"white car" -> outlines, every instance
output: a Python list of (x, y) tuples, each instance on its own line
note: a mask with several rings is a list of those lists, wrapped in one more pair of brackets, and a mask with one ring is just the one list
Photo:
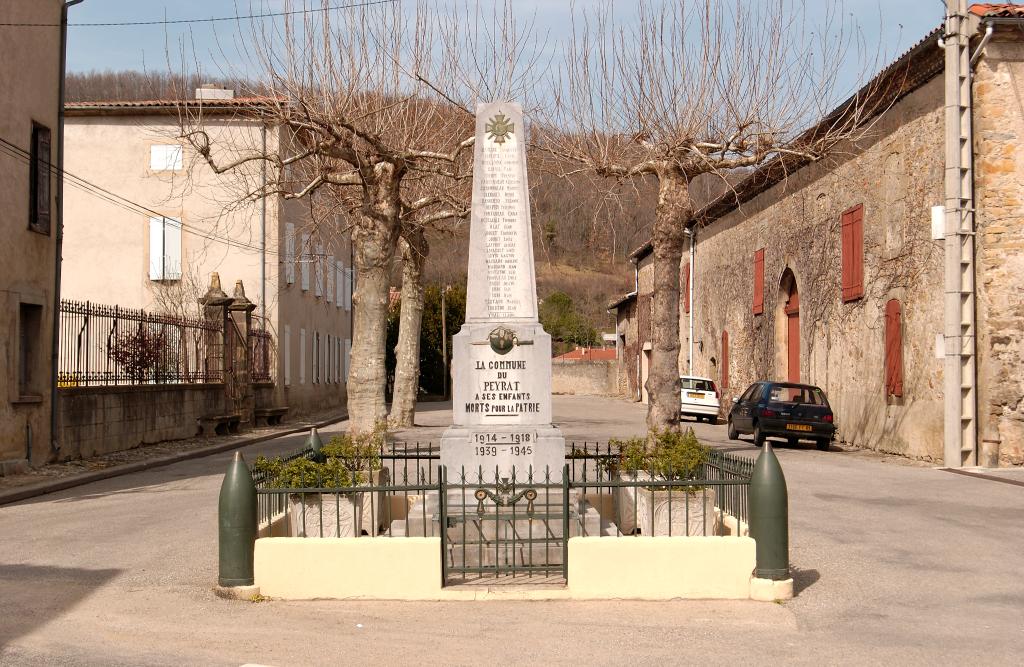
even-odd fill
[(713, 380), (706, 378), (690, 376), (681, 376), (681, 397), (680, 412), (682, 416), (688, 415), (694, 417), (699, 421), (707, 420), (712, 423), (716, 422), (720, 407), (719, 399), (720, 394)]

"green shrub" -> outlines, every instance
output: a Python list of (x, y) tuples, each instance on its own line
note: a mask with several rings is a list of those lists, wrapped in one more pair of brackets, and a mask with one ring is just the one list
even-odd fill
[(334, 437), (322, 447), (318, 456), (308, 454), (286, 461), (278, 457), (270, 459), (259, 455), (254, 463), (253, 472), (264, 476), (269, 488), (293, 489), (302, 488), (344, 488), (368, 484), (371, 472), (381, 467), (380, 451), (385, 437), (383, 429), (375, 429), (372, 433), (352, 435), (344, 434)]
[(610, 445), (619, 447), (620, 453), (617, 463), (619, 470), (633, 472), (644, 470), (654, 475), (667, 479), (694, 479), (709, 458), (710, 448), (701, 444), (690, 427), (682, 432), (666, 428), (662, 431), (651, 431), (647, 438), (635, 437), (624, 440), (614, 439), (609, 441)]

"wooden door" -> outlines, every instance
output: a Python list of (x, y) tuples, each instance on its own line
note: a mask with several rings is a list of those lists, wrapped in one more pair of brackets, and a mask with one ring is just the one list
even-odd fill
[(792, 288), (785, 306), (785, 312), (787, 319), (787, 376), (788, 382), (800, 383), (800, 329), (799, 306), (799, 296), (795, 283)]

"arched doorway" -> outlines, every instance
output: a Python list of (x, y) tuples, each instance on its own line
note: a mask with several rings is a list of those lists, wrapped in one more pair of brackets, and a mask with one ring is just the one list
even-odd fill
[(800, 382), (800, 336), (799, 293), (795, 276), (789, 268), (784, 271), (780, 281), (776, 311), (776, 360), (778, 375), (790, 382)]

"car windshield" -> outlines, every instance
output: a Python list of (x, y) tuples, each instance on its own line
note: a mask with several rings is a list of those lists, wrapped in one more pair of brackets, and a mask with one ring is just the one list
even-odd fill
[(682, 390), (709, 391), (715, 391), (714, 385), (712, 381), (704, 379), (682, 377), (681, 380), (681, 386)]
[(819, 389), (815, 387), (797, 386), (781, 386), (771, 386), (769, 401), (777, 403), (797, 403), (826, 406), (827, 402), (823, 392)]

